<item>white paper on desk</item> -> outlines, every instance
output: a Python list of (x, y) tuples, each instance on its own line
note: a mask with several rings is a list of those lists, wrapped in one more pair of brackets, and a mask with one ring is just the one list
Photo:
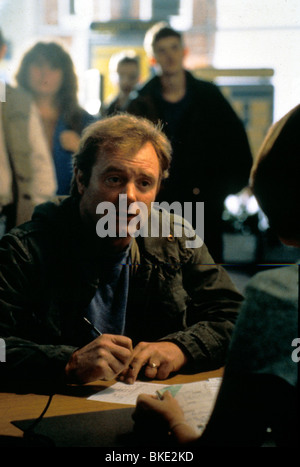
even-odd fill
[(137, 380), (133, 385), (129, 385), (124, 383), (118, 382), (109, 387), (104, 390), (97, 393), (89, 397), (88, 400), (92, 400), (104, 402), (134, 405), (136, 404), (136, 400), (139, 394), (143, 393), (148, 394), (155, 395), (156, 391), (164, 388), (168, 386), (164, 384), (148, 383), (138, 382)]
[(192, 425), (200, 436), (208, 421), (214, 406), (215, 401), (221, 382), (222, 378), (210, 378), (210, 379), (198, 382), (170, 385), (152, 383), (136, 382), (132, 385), (128, 385), (123, 383), (118, 382), (107, 388), (87, 398), (90, 400), (113, 403), (135, 405), (138, 395), (142, 393), (155, 395), (157, 390), (162, 391), (169, 390), (178, 401), (184, 412), (187, 421)]
[(183, 410), (188, 423), (193, 426), (199, 436), (203, 431), (208, 421), (213, 409), (215, 401), (221, 382), (221, 378), (213, 378), (203, 381), (183, 384), (182, 386), (175, 396)]

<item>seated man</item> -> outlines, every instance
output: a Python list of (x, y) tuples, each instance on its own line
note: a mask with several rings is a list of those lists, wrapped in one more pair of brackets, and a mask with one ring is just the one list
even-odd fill
[[(82, 139), (79, 151), (75, 156), (74, 178), (71, 196), (38, 206), (31, 221), (13, 230), (2, 238), (0, 246), (0, 336), (6, 341), (6, 363), (0, 366), (0, 380), (51, 381), (82, 384), (100, 379), (109, 380), (118, 376), (127, 383), (133, 383), (142, 369), (147, 378), (163, 379), (184, 367), (192, 371), (208, 370), (222, 366), (236, 317), (242, 298), (223, 268), (215, 264), (204, 244), (198, 248), (187, 247), (185, 235), (136, 236), (129, 229), (135, 217), (127, 211), (134, 202), (144, 203), (149, 214), (162, 180), (167, 176), (170, 163), (170, 144), (164, 134), (149, 121), (128, 115), (120, 115), (105, 119), (89, 126)], [(125, 196), (125, 208), (120, 202), (119, 195)], [(161, 215), (161, 223), (168, 214), (165, 210)], [(99, 330), (97, 334), (84, 318)], [(110, 227), (105, 231), (106, 218)]]
[[(266, 439), (266, 432), (271, 430), (271, 440), (279, 447), (297, 447), (299, 438), (299, 423), (297, 411), (298, 401), (298, 373), (299, 351), (298, 325), (299, 299), (299, 265), (287, 265), (257, 273), (248, 283), (246, 294), (231, 341), (223, 380), (212, 415), (202, 436), (198, 438), (192, 427), (186, 423), (183, 411), (175, 399), (167, 392), (162, 401), (147, 395), (140, 395), (134, 416), (137, 422), (142, 421), (143, 426), (147, 425), (146, 416), (158, 414), (167, 422), (166, 430), (173, 432), (176, 442), (188, 444), (189, 449), (204, 446), (233, 447), (262, 446)], [(272, 227), (284, 243), (299, 247), (300, 243), (299, 211), (300, 203), (299, 179), (300, 155), (299, 127), (300, 123), (300, 106), (297, 106), (271, 128), (253, 166), (251, 176), (251, 186)]]

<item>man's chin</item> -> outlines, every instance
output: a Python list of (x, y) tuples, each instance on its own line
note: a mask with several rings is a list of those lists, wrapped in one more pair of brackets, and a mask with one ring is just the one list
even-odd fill
[(116, 221), (117, 219), (116, 226), (116, 235), (119, 237), (131, 236), (133, 237), (136, 231), (138, 231), (141, 229), (142, 225), (146, 224), (146, 220), (144, 219), (141, 221), (136, 219), (136, 214), (134, 215), (130, 215), (126, 217), (118, 217), (117, 215)]
[(132, 239), (132, 237), (131, 236), (121, 237), (117, 236), (115, 237), (111, 237), (107, 238), (107, 240), (112, 249), (116, 251), (120, 251), (126, 248), (130, 243)]

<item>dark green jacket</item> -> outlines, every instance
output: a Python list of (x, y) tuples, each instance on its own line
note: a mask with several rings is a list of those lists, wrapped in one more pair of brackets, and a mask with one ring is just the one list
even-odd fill
[[(95, 233), (89, 234), (79, 218), (78, 204), (70, 198), (54, 203), (46, 203), (38, 207), (31, 221), (13, 230), (2, 238), (0, 245), (0, 337), (5, 339), (7, 354), (6, 363), (0, 364), (0, 377), (9, 379), (24, 378), (58, 379), (73, 350), (87, 343), (89, 339), (83, 319), (83, 311), (93, 298), (104, 271), (100, 261), (96, 259), (93, 236), (100, 242)], [(242, 299), (223, 268), (214, 264), (204, 245), (197, 249), (186, 248), (184, 238), (175, 237), (155, 238), (138, 238), (133, 240), (131, 271), (127, 309), (125, 334), (132, 339), (134, 344), (143, 341), (170, 340), (179, 345), (189, 357), (189, 369), (197, 371), (213, 369), (223, 365), (229, 341)]]

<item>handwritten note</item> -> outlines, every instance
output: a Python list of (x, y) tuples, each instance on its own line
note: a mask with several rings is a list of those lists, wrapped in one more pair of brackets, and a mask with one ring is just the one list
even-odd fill
[(219, 387), (221, 382), (221, 378), (212, 378), (212, 379), (194, 383), (183, 384), (181, 389), (175, 396), (183, 410), (185, 414), (186, 419), (194, 428), (199, 435), (202, 433), (207, 423), (212, 412)]
[(163, 384), (138, 382), (138, 381), (131, 385), (118, 382), (109, 387), (104, 390), (93, 395), (88, 398), (90, 400), (104, 402), (134, 405), (139, 394), (143, 393), (155, 395), (158, 390), (161, 394), (168, 389), (178, 401), (184, 412), (187, 421), (192, 425), (199, 435), (203, 432), (214, 406), (215, 401), (221, 382), (221, 378), (212, 378), (207, 380), (198, 382), (172, 385), (171, 386)]
[(114, 384), (106, 389), (95, 394), (89, 397), (88, 400), (124, 404), (135, 405), (138, 395), (142, 393), (155, 395), (157, 390), (161, 390), (168, 386), (163, 384), (149, 383), (145, 383), (136, 381), (133, 385), (129, 385), (122, 383), (118, 382)]

